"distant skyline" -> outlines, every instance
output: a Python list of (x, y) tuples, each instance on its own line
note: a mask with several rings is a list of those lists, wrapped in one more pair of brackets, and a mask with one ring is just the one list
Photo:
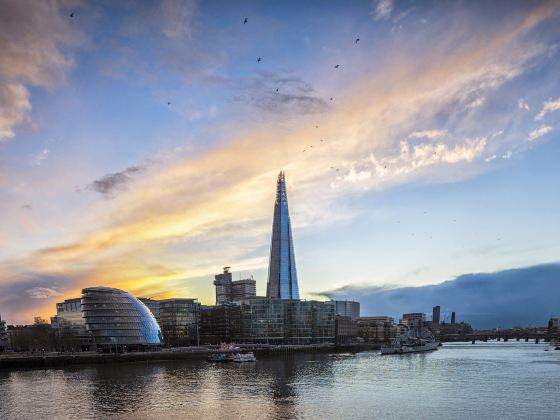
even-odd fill
[(301, 299), (346, 287), (420, 287), (471, 273), (493, 272), (560, 261), (560, 205), (558, 159), (560, 152), (560, 7), (553, 1), (446, 2), (368, 1), (253, 2), (195, 1), (96, 2), (57, 0), (29, 3), (7, 0), (0, 2), (0, 222), (0, 313), (11, 323), (31, 323), (33, 316), (54, 314), (54, 302), (79, 295), (83, 286), (111, 286), (145, 297), (196, 297), (206, 304), (214, 303), (213, 276), (229, 265), (235, 277), (254, 274), (258, 294), (265, 295), (276, 177), (280, 169), (286, 172)]

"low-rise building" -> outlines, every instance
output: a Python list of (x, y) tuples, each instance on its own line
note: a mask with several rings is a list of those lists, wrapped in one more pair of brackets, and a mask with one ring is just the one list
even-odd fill
[(232, 304), (225, 304), (216, 306), (202, 306), (200, 310), (200, 344), (219, 344), (223, 342), (229, 343), (239, 340), (241, 329), (241, 306)]
[(426, 317), (424, 313), (406, 313), (405, 315), (404, 313), (401, 322), (404, 326), (405, 325), (410, 328), (421, 328), (426, 320)]
[(57, 342), (59, 350), (68, 351), (89, 350), (93, 343), (92, 338), (86, 328), (85, 320), (82, 314), (81, 298), (72, 298), (56, 304), (57, 314), (51, 318), (51, 328), (56, 331)]
[(392, 317), (384, 316), (371, 316), (369, 317), (361, 317), (357, 318), (357, 335), (368, 342), (386, 342), (391, 340), (397, 336), (397, 328)]
[(357, 321), (346, 316), (337, 315), (335, 321), (335, 327), (336, 345), (345, 345), (354, 342), (358, 334)]
[(160, 325), (166, 345), (175, 347), (182, 346), (199, 345), (199, 329), (200, 305), (196, 298), (173, 298), (159, 301), (159, 309)]

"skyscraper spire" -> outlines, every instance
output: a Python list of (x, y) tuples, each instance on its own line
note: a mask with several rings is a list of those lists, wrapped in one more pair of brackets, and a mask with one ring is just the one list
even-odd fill
[(267, 289), (267, 297), (271, 298), (290, 299), (299, 299), (299, 294), (291, 228), (288, 206), (287, 195), (285, 181), (285, 175), (282, 170), (278, 176), (276, 194), (276, 199), (274, 207), (273, 225), (269, 266)]

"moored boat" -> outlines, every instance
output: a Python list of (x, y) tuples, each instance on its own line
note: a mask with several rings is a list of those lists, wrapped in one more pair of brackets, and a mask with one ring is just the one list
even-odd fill
[(245, 362), (255, 362), (257, 361), (255, 356), (254, 356), (253, 352), (250, 352), (246, 353), (237, 353), (233, 355), (232, 360), (234, 362), (240, 363)]

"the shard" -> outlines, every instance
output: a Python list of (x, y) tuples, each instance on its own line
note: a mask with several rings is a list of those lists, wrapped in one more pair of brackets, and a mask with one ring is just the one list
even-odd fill
[(284, 171), (281, 171), (278, 177), (274, 213), (271, 245), (267, 289), (267, 298), (293, 299), (299, 299), (299, 294), (291, 228), (288, 205)]

